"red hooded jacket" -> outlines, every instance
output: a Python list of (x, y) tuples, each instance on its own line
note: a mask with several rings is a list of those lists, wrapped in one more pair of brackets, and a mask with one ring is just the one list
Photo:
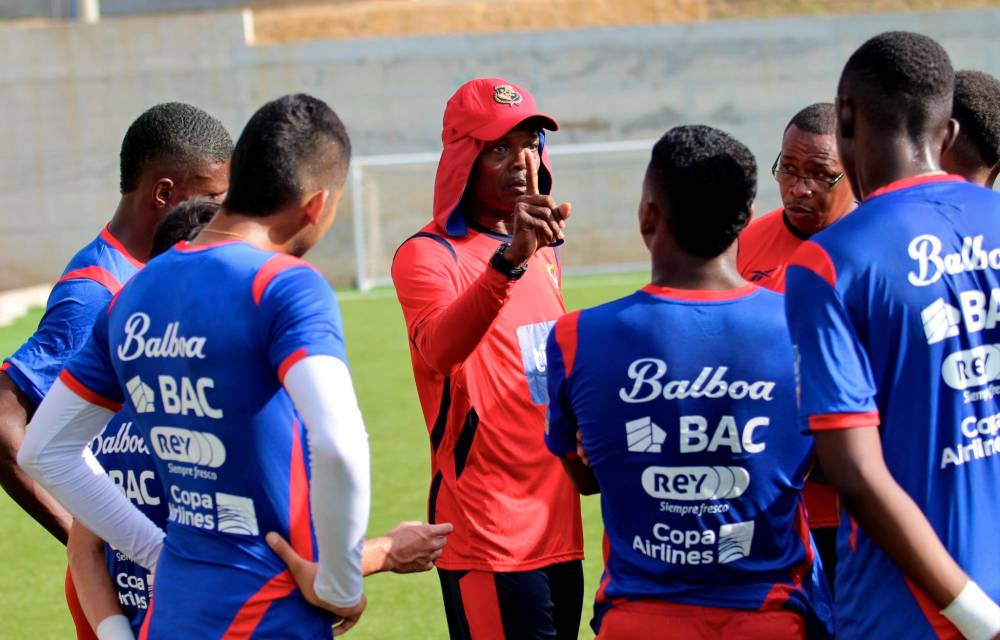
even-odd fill
[[(584, 557), (579, 497), (556, 458), (547, 453), (543, 440), (547, 406), (545, 383), (545, 340), (555, 320), (565, 313), (561, 292), (561, 271), (556, 248), (545, 247), (530, 258), (525, 276), (514, 282), (487, 265), (499, 245), (510, 238), (466, 221), (461, 206), (472, 168), (486, 141), (497, 139), (528, 118), (541, 118), (545, 128), (557, 129), (555, 121), (537, 111), (531, 95), (519, 87), (501, 79), (478, 79), (463, 85), (449, 101), (444, 117), (443, 150), (435, 184), (433, 220), (400, 246), (392, 264), (392, 275), (406, 323), (416, 384), (430, 438), (432, 453), (432, 477), (428, 508), (430, 522), (452, 522), (456, 528), (436, 566), (451, 570), (525, 571)], [(553, 181), (542, 134), (539, 190), (548, 194)]]

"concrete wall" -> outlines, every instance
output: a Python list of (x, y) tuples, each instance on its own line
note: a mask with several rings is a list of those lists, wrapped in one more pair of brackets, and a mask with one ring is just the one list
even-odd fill
[[(250, 5), (255, 6), (274, 6), (302, 4), (301, 0), (100, 0), (100, 7), (103, 17), (114, 16), (135, 15), (151, 13), (167, 13), (187, 11), (210, 11)], [(79, 0), (0, 0), (0, 19), (11, 18), (71, 18), (77, 16)], [(342, 2), (346, 0), (325, 0), (329, 2)]]
[[(485, 36), (326, 42), (254, 47), (245, 45), (242, 13), (113, 19), (98, 24), (0, 30), (0, 289), (40, 283), (54, 278), (75, 248), (89, 240), (109, 217), (117, 200), (117, 154), (122, 134), (134, 117), (151, 104), (168, 100), (191, 101), (216, 115), (237, 135), (242, 124), (262, 102), (288, 92), (307, 91), (329, 101), (349, 126), (357, 155), (439, 150), (439, 129), (444, 101), (461, 82), (479, 75), (500, 75), (531, 88), (543, 107), (562, 121), (565, 130), (552, 136), (552, 144), (657, 137), (674, 124), (699, 122), (722, 127), (749, 144), (761, 166), (760, 211), (778, 203), (768, 171), (787, 118), (807, 103), (831, 98), (843, 61), (866, 37), (891, 28), (921, 31), (937, 38), (950, 50), (957, 67), (1000, 72), (1000, 11), (982, 11), (714, 23), (641, 28)], [(631, 260), (644, 257), (634, 237), (634, 211), (643, 157), (564, 163), (572, 179), (557, 177), (558, 197), (573, 200), (581, 229), (590, 229), (577, 248), (601, 247), (601, 229), (621, 237)], [(395, 222), (378, 242), (389, 248), (427, 217), (431, 166), (398, 177), (381, 178), (375, 191), (381, 213)], [(338, 283), (354, 276), (349, 206), (345, 205), (332, 235), (313, 259)], [(569, 264), (586, 264), (589, 254), (566, 245)]]

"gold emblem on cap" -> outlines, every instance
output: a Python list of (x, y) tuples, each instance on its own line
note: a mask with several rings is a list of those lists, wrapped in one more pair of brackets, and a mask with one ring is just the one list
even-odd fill
[(506, 84), (494, 86), (494, 101), (500, 104), (513, 105), (519, 105), (523, 100), (521, 94), (510, 85)]

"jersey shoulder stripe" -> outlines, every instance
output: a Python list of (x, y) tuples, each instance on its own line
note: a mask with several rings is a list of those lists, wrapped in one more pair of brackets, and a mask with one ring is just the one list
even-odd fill
[(98, 283), (105, 287), (112, 295), (116, 295), (120, 290), (122, 286), (116, 277), (108, 270), (100, 266), (94, 265), (72, 270), (65, 273), (57, 282), (57, 284), (64, 282), (76, 280), (90, 280)]
[(286, 254), (277, 254), (265, 261), (254, 278), (252, 286), (252, 293), (255, 304), (259, 305), (268, 286), (279, 274), (289, 269), (297, 267), (306, 267), (315, 271), (315, 267), (302, 259)]
[(397, 249), (396, 253), (409, 241), (419, 238), (427, 238), (435, 241), (448, 250), (456, 262), (458, 261), (457, 251), (450, 241), (442, 236), (430, 232), (422, 231), (414, 234), (405, 240)]

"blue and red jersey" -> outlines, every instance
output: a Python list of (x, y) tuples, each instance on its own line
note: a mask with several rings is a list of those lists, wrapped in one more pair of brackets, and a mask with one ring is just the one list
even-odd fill
[[(129, 409), (123, 409), (109, 422), (102, 433), (91, 442), (90, 449), (111, 479), (136, 507), (161, 528), (166, 529), (168, 517), (168, 508), (162, 486), (157, 476), (155, 461), (147, 443), (140, 433)], [(151, 599), (153, 584), (148, 570), (132, 561), (128, 556), (105, 543), (105, 561), (123, 612), (128, 617), (134, 633), (139, 634)]]
[[(935, 174), (902, 180), (873, 193), (854, 213), (813, 237), (796, 252), (788, 270), (788, 321), (800, 364), (800, 412), (806, 429), (813, 431), (879, 426), (885, 462), (896, 481), (919, 506), (953, 558), (995, 600), (1000, 600), (1000, 564), (996, 560), (996, 525), (1000, 517), (1000, 453), (1000, 326), (1000, 196), (953, 176)], [(927, 596), (901, 573), (888, 556), (847, 517), (839, 530), (836, 617), (837, 634), (842, 637), (931, 638), (960, 637)]]
[(684, 291), (650, 285), (626, 298), (565, 316), (557, 322), (548, 343), (549, 424), (545, 442), (556, 456), (574, 456), (578, 429), (600, 488), (605, 529), (605, 572), (597, 595), (595, 631), (605, 610), (617, 602), (647, 600), (743, 610), (795, 610), (822, 637), (828, 630), (829, 596), (808, 532), (800, 497), (803, 478), (812, 457), (812, 440), (799, 434), (796, 417), (792, 349), (784, 319), (782, 296), (751, 285), (731, 291)]
[(168, 510), (167, 537), (157, 569), (154, 597), (140, 638), (248, 636), (252, 637), (329, 638), (332, 615), (305, 602), (286, 567), (263, 540), (269, 530), (282, 534), (303, 558), (316, 559), (316, 546), (309, 505), (309, 455), (306, 433), (281, 382), (294, 362), (311, 355), (329, 355), (346, 361), (341, 319), (334, 294), (322, 276), (302, 260), (235, 241), (199, 246), (182, 243), (156, 259), (131, 281), (98, 319), (91, 339), (61, 375), (62, 382), (93, 403), (116, 409), (127, 401), (139, 432), (152, 451)]
[(99, 236), (83, 248), (72, 258), (50, 294), (43, 317), (34, 334), (12, 355), (4, 360), (2, 367), (6, 374), (33, 405), (38, 406), (70, 357), (86, 344), (95, 320), (111, 299), (121, 288), (143, 265), (127, 251), (106, 227)]

